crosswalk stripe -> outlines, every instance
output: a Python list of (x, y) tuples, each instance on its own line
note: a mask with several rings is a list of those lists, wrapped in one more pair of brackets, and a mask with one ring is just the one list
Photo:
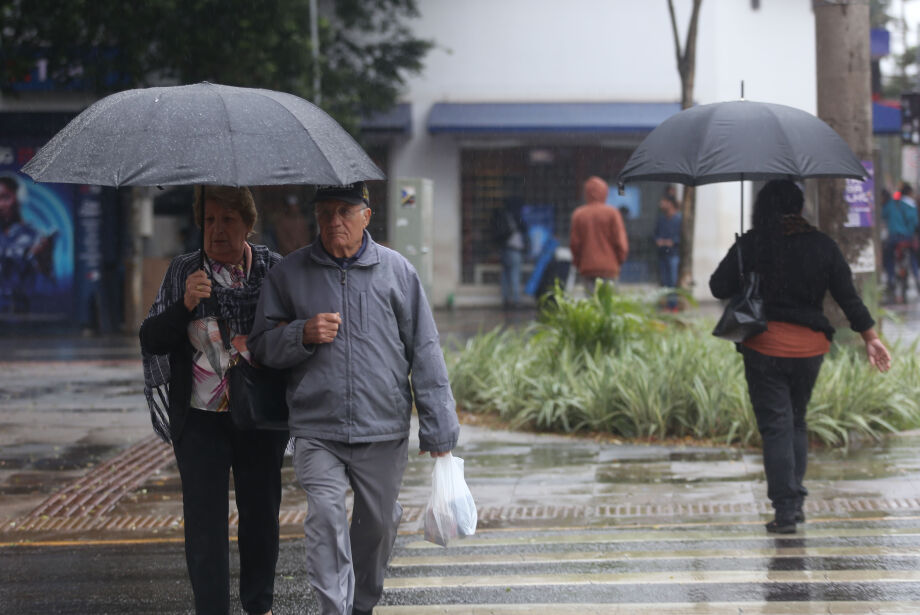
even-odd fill
[(740, 615), (862, 615), (915, 615), (920, 612), (920, 601), (874, 602), (841, 602), (820, 601), (816, 602), (777, 602), (761, 603), (739, 602), (651, 603), (595, 604), (497, 604), (418, 606), (378, 606), (374, 609), (375, 615)]
[(471, 553), (447, 553), (429, 556), (396, 556), (389, 565), (394, 568), (449, 566), (472, 564), (507, 565), (534, 563), (551, 563), (600, 562), (624, 560), (664, 560), (734, 558), (741, 559), (772, 558), (795, 558), (810, 557), (814, 558), (887, 557), (920, 558), (920, 551), (915, 548), (860, 547), (847, 546), (843, 547), (797, 547), (762, 549), (689, 550), (657, 551), (622, 551), (608, 552), (582, 551), (555, 553), (517, 553), (513, 554)]
[(670, 584), (757, 583), (763, 584), (774, 583), (914, 583), (920, 581), (920, 571), (854, 570), (812, 570), (790, 571), (748, 570), (704, 571), (692, 571), (554, 574), (463, 576), (400, 577), (387, 579), (384, 584), (385, 590), (429, 588), (550, 586), (557, 585), (573, 586), (582, 585), (622, 585), (627, 584), (650, 585)]
[[(520, 531), (512, 531), (502, 534), (478, 535), (461, 539), (451, 543), (450, 547), (471, 547), (546, 544), (563, 544), (574, 545), (579, 543), (594, 544), (644, 542), (685, 542), (705, 540), (734, 541), (757, 539), (771, 543), (797, 541), (810, 538), (855, 538), (885, 535), (904, 537), (920, 537), (920, 528), (915, 527), (855, 528), (838, 528), (800, 529), (797, 534), (767, 535), (762, 527), (755, 530), (744, 529), (735, 531), (704, 530), (666, 531), (659, 532), (651, 531), (634, 532), (627, 530), (612, 532), (579, 532), (538, 533), (533, 531), (517, 535)], [(445, 548), (423, 540), (409, 541), (403, 548), (411, 550), (436, 550)]]

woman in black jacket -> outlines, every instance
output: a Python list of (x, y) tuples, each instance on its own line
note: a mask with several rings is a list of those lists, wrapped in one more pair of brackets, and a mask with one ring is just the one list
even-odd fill
[(803, 484), (807, 460), (808, 443), (805, 417), (807, 406), (825, 354), (829, 349), (834, 330), (821, 308), (827, 290), (844, 312), (853, 330), (862, 334), (869, 362), (883, 372), (889, 370), (891, 356), (873, 329), (874, 322), (854, 287), (850, 268), (836, 243), (829, 237), (812, 226), (801, 216), (804, 200), (802, 192), (793, 181), (775, 180), (767, 183), (757, 196), (753, 214), (753, 229), (745, 234), (734, 244), (711, 277), (710, 288), (715, 298), (726, 299), (741, 291), (736, 250), (742, 249), (743, 266), (759, 273), (768, 326), (766, 331), (750, 338), (738, 346), (743, 358), (749, 393), (763, 443), (763, 457), (769, 498), (775, 510), (775, 519), (766, 524), (767, 531), (773, 533), (795, 533), (797, 522), (804, 522), (803, 502), (807, 492)]
[(150, 313), (141, 326), (140, 338), (144, 361), (145, 389), (156, 432), (173, 445), (182, 484), (186, 558), (197, 614), (227, 615), (229, 611), (229, 475), (232, 468), (239, 521), (240, 600), (246, 613), (262, 615), (271, 612), (275, 570), (279, 549), (279, 512), (281, 497), (281, 467), (288, 438), (287, 431), (237, 430), (229, 413), (226, 371), (234, 361), (250, 359), (245, 340), (250, 332), (263, 279), (281, 257), (264, 246), (247, 243), (257, 215), (252, 195), (247, 188), (208, 186), (202, 213), (196, 188), (195, 220), (204, 227), (204, 264), (198, 251), (176, 257), (169, 267)]

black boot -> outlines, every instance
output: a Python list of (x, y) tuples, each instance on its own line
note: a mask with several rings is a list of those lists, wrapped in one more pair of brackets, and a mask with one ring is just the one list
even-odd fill
[(791, 534), (796, 533), (796, 522), (793, 520), (783, 520), (775, 519), (765, 524), (765, 526), (768, 533), (783, 534)]

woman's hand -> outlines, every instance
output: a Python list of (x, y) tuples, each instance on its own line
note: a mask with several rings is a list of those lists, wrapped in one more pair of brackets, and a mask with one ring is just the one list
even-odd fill
[(198, 270), (189, 275), (186, 281), (184, 299), (184, 304), (189, 312), (193, 311), (203, 299), (208, 299), (211, 295), (211, 281), (204, 270)]
[(873, 329), (870, 329), (861, 333), (861, 335), (866, 345), (866, 349), (867, 357), (871, 365), (875, 366), (880, 372), (886, 372), (890, 369), (891, 361), (891, 356), (889, 352)]
[(866, 350), (869, 362), (881, 372), (886, 372), (890, 369), (891, 361), (891, 355), (880, 339), (876, 338), (866, 342)]
[[(450, 455), (451, 453), (450, 451), (438, 452), (431, 451), (429, 453), (431, 457), (444, 457)], [(420, 457), (429, 451), (420, 450), (419, 453)]]

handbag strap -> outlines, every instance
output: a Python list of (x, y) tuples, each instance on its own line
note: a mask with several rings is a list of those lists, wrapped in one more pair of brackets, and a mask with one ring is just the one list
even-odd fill
[(739, 278), (742, 288), (744, 285), (743, 263), (742, 256), (742, 252), (740, 240), (741, 238), (739, 234), (735, 232), (736, 244), (736, 249), (738, 264), (738, 268)]
[(231, 346), (231, 341), (229, 327), (228, 323), (222, 319), (218, 319), (218, 326), (222, 341), (224, 345), (225, 349), (229, 351)]

